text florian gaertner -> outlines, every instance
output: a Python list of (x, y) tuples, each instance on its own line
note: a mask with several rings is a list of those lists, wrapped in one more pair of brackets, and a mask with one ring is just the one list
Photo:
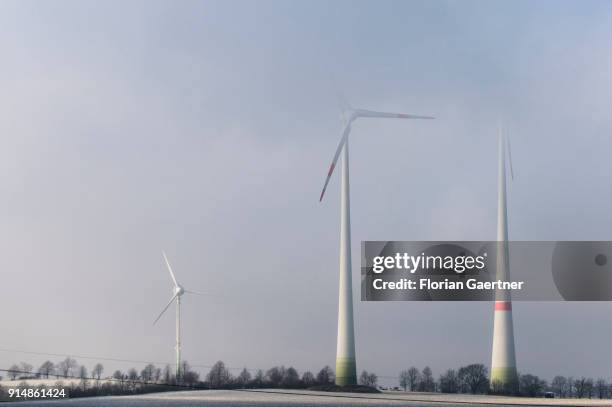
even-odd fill
[[(430, 272), (437, 274), (441, 272), (451, 272), (457, 275), (461, 275), (465, 273), (474, 274), (484, 270), (486, 266), (487, 252), (477, 256), (466, 255), (452, 256), (436, 256), (421, 254), (416, 256), (405, 253), (397, 253), (393, 256), (379, 256), (373, 257), (372, 270), (373, 274), (380, 274), (388, 270), (396, 270), (415, 274), (418, 270), (420, 275)], [(393, 281), (387, 281), (382, 278), (376, 278), (372, 280), (372, 287), (376, 290), (499, 290), (523, 290), (524, 281), (505, 281), (501, 280), (491, 281), (483, 281), (476, 278), (468, 278), (463, 281), (451, 280), (447, 278), (441, 279), (438, 274), (434, 279), (430, 276), (424, 276), (417, 279), (400, 278)]]

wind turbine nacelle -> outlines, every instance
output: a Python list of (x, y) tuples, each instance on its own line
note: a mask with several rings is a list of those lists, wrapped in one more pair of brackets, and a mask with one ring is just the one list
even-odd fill
[(183, 287), (180, 286), (176, 286), (174, 290), (174, 294), (180, 296), (184, 294), (184, 290)]

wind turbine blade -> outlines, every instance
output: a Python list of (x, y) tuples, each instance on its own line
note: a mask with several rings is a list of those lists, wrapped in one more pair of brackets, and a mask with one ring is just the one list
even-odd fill
[(169, 302), (167, 304), (157, 317), (153, 323), (154, 326), (156, 323), (161, 317), (169, 307), (176, 298), (178, 296), (178, 292), (177, 294), (173, 295)]
[(358, 117), (373, 118), (388, 118), (411, 119), (434, 119), (434, 117), (428, 116), (424, 116), (408, 114), (400, 113), (394, 113), (374, 111), (362, 109), (354, 109)]
[(189, 290), (184, 289), (185, 294), (186, 293), (198, 295), (202, 296), (205, 294), (202, 294), (202, 293)]
[(202, 296), (215, 296), (215, 294), (205, 293), (192, 291), (190, 290), (184, 290), (185, 293), (187, 293)]
[(169, 262), (164, 251), (162, 251), (163, 256), (168, 269), (172, 279), (175, 286), (176, 288), (178, 285), (178, 284), (171, 267)]
[(510, 140), (508, 136), (506, 136), (506, 140), (508, 149), (509, 167), (510, 167), (511, 177), (513, 181), (514, 179), (514, 175), (512, 158), (510, 142)]
[(334, 155), (332, 162), (329, 169), (325, 183), (320, 196), (320, 203), (324, 196), (327, 187), (334, 170), (340, 154), (342, 150), (350, 132), (351, 126), (349, 122), (345, 127), (343, 131), (342, 136), (339, 143)]

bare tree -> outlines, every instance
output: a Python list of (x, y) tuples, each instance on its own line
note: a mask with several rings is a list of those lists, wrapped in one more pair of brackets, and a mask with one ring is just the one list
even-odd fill
[(271, 386), (276, 387), (280, 386), (282, 381), (285, 374), (285, 370), (284, 366), (278, 367), (279, 366), (274, 366), (267, 371), (265, 376), (266, 380)]
[(331, 384), (335, 380), (335, 376), (333, 370), (328, 366), (326, 366), (320, 370), (316, 377), (316, 380), (318, 384), (324, 385)]
[(65, 377), (72, 376), (74, 372), (78, 365), (76, 360), (72, 358), (68, 357), (62, 361), (58, 363), (57, 368), (58, 373), (62, 376)]
[(542, 380), (537, 376), (529, 374), (520, 375), (519, 384), (520, 394), (531, 397), (537, 397), (543, 390), (546, 386), (546, 382)]
[(83, 365), (79, 367), (79, 377), (80, 379), (87, 378), (87, 370), (85, 366)]
[(302, 382), (305, 387), (310, 387), (314, 385), (316, 381), (316, 380), (312, 372), (308, 371), (307, 371), (303, 373), (301, 380)]
[(593, 395), (595, 389), (594, 382), (592, 378), (588, 378), (585, 383), (585, 393), (588, 398), (591, 399)]
[[(148, 382), (153, 380), (153, 378), (155, 370), (155, 366), (153, 364), (149, 364), (145, 366), (141, 372), (141, 377), (143, 381)], [(183, 372), (187, 371), (183, 367), (181, 370)]]
[(597, 394), (600, 399), (606, 398), (607, 396), (608, 390), (608, 386), (604, 378), (599, 378), (596, 382), (595, 386), (597, 391)]
[(363, 370), (359, 378), (359, 384), (365, 386), (369, 386), (369, 373), (365, 370)]
[(435, 381), (433, 378), (432, 369), (428, 366), (426, 366), (423, 370), (421, 376), (421, 380), (419, 384), (419, 390), (426, 392), (431, 392), (435, 391)]
[(361, 385), (375, 388), (377, 385), (377, 381), (378, 379), (376, 374), (367, 372), (365, 369), (361, 374), (359, 380), (359, 382)]
[(579, 379), (574, 380), (574, 387), (576, 395), (576, 397), (581, 398), (585, 396), (587, 388), (587, 382), (588, 378), (582, 377)]
[(263, 385), (265, 376), (263, 371), (260, 369), (256, 372), (254, 380), (254, 384), (259, 387)]
[(369, 386), (369, 373), (365, 370), (363, 370), (359, 378), (359, 384), (365, 386)]
[(483, 364), (472, 364), (460, 368), (458, 372), (458, 377), (460, 384), (473, 394), (488, 392), (489, 385), (487, 369)]
[(55, 368), (54, 364), (50, 361), (48, 360), (42, 363), (38, 370), (38, 371), (41, 376), (41, 377), (48, 378), (54, 372)]
[(441, 375), (439, 380), (440, 386), (440, 391), (443, 393), (457, 393), (459, 390), (459, 381), (457, 373), (454, 369), (449, 369), (442, 375)]
[(83, 390), (86, 390), (88, 385), (88, 376), (86, 367), (83, 364), (79, 369), (80, 386), (81, 386)]
[(378, 384), (378, 377), (375, 373), (371, 372), (369, 376), (369, 382), (371, 387), (376, 388)]
[(33, 368), (34, 367), (30, 364), (25, 362), (21, 362), (19, 367), (23, 376), (30, 376), (32, 372)]
[[(181, 381), (185, 384), (191, 386), (197, 383), (199, 379), (199, 374), (193, 370), (187, 361), (183, 361), (181, 364)], [(152, 377), (154, 373), (154, 366), (150, 365), (153, 369), (151, 370), (150, 375)]]
[(20, 369), (18, 365), (14, 364), (9, 368), (9, 369), (7, 373), (9, 378), (12, 380), (14, 380), (18, 377), (20, 373)]
[(245, 388), (251, 380), (251, 375), (245, 366), (237, 378), (237, 383), (243, 388)]
[(115, 370), (112, 375), (112, 378), (116, 380), (120, 381), (120, 383), (122, 383), (124, 379), (124, 375), (122, 371), (118, 370)]
[[(186, 360), (184, 360), (181, 362), (180, 369), (180, 375), (183, 376), (184, 374), (184, 372), (186, 372), (190, 371), (191, 368), (189, 364)], [(184, 380), (184, 377), (180, 377), (180, 379)]]
[(136, 369), (132, 368), (130, 369), (129, 369), (127, 374), (128, 378), (130, 381), (134, 381), (138, 380), (138, 373)]
[(284, 387), (293, 388), (298, 386), (299, 384), (299, 375), (295, 368), (294, 368), (290, 366), (290, 367), (284, 370), (282, 379), (281, 384)]
[(420, 373), (419, 369), (413, 366), (408, 369), (408, 382), (410, 389), (410, 391), (416, 391), (417, 389), (418, 384), (420, 381)]
[(98, 363), (93, 367), (92, 372), (92, 378), (97, 378), (95, 379), (100, 380), (102, 374), (104, 370), (104, 366), (100, 363)]
[(566, 380), (567, 382), (566, 387), (567, 397), (571, 397), (570, 398), (575, 396), (575, 382), (574, 378), (570, 376)]
[(551, 390), (555, 393), (560, 397), (564, 398), (567, 394), (567, 379), (563, 376), (559, 376), (559, 375), (554, 377), (551, 383)]
[(409, 385), (409, 375), (408, 370), (404, 370), (400, 372), (399, 377), (399, 384), (406, 392)]
[(182, 372), (183, 376), (183, 381), (185, 385), (191, 386), (195, 385), (198, 382), (199, 378), (199, 374), (190, 368)]
[(155, 382), (160, 382), (160, 381), (162, 374), (162, 370), (160, 368), (156, 368), (154, 372), (154, 378)]
[(230, 382), (231, 378), (231, 374), (222, 361), (217, 361), (213, 366), (210, 371), (207, 375), (206, 379), (209, 384), (210, 388), (218, 388), (222, 387), (226, 385)]
[(172, 371), (170, 365), (167, 364), (164, 368), (163, 371), (163, 377), (164, 383), (169, 384), (173, 382)]

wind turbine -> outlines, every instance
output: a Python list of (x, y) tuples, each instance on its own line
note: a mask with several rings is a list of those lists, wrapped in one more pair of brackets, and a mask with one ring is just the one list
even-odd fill
[[(494, 327), (492, 353), (491, 374), (490, 381), (492, 387), (500, 387), (503, 392), (514, 392), (518, 387), (518, 376), (516, 364), (511, 296), (509, 291), (501, 290), (496, 292), (494, 314)], [(514, 176), (509, 141), (502, 132), (500, 126), (498, 138), (498, 208), (497, 231), (497, 278), (504, 281), (510, 281), (509, 272), (508, 225), (506, 187), (506, 145), (508, 149), (509, 167), (512, 180)]]
[(185, 293), (196, 294), (200, 294), (195, 292), (184, 289), (178, 282), (174, 274), (166, 255), (162, 250), (162, 254), (167, 267), (173, 282), (173, 295), (167, 304), (157, 317), (153, 323), (154, 326), (156, 323), (175, 300), (176, 300), (176, 369), (176, 375), (177, 381), (181, 376), (180, 372), (181, 366), (181, 329), (180, 314), (181, 298)]
[(336, 384), (341, 386), (357, 384), (353, 311), (351, 269), (350, 203), (349, 188), (349, 144), (348, 140), (353, 122), (360, 118), (385, 118), (408, 119), (433, 119), (433, 117), (398, 113), (391, 113), (352, 108), (348, 103), (342, 100), (344, 107), (342, 116), (343, 126), (340, 140), (332, 160), (320, 197), (321, 202), (323, 198), (341, 152), (343, 153), (342, 165), (341, 194), (340, 256), (339, 297), (336, 369)]

